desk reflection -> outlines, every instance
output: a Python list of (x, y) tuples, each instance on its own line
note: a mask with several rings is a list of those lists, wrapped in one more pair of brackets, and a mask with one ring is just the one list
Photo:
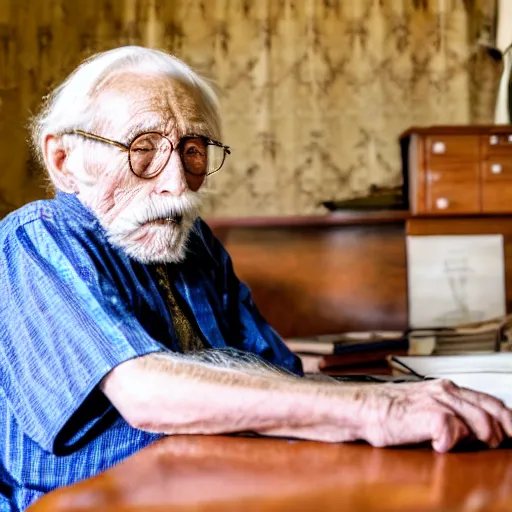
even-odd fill
[(165, 511), (293, 511), (499, 511), (512, 510), (512, 450), (506, 450), (437, 454), (427, 448), (376, 449), (360, 444), (336, 445), (310, 442), (224, 436), (174, 436), (159, 441), (117, 466), (97, 477), (68, 488), (58, 490), (44, 497), (31, 508), (31, 512), (100, 511), (160, 512)]

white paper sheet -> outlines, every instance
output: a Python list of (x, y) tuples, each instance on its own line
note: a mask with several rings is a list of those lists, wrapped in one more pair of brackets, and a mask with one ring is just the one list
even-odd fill
[(406, 372), (408, 368), (422, 377), (442, 378), (450, 380), (459, 386), (488, 394), (502, 400), (508, 407), (512, 408), (512, 353), (497, 353), (493, 354), (454, 356), (394, 356), (391, 363), (394, 368)]
[(412, 328), (452, 327), (466, 323), (483, 321), (502, 316), (506, 313), (503, 235), (458, 235), (456, 236), (408, 236), (407, 240), (409, 323)]

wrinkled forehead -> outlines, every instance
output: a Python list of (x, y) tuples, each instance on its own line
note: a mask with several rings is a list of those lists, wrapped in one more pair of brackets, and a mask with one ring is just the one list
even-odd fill
[(95, 106), (98, 110), (97, 117), (102, 133), (126, 143), (130, 142), (136, 135), (145, 131), (158, 131), (177, 138), (193, 133), (211, 136), (208, 131), (197, 92), (190, 87), (172, 78), (156, 75), (141, 75), (134, 73), (123, 73), (115, 76), (108, 81), (94, 99)]

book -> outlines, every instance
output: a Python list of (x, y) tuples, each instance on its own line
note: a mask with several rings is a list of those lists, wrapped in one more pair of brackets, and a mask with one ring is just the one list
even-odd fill
[(342, 357), (347, 356), (350, 354), (380, 352), (385, 352), (392, 353), (396, 351), (408, 351), (409, 345), (409, 340), (407, 336), (403, 336), (393, 339), (377, 339), (374, 341), (370, 341), (354, 343), (335, 343), (334, 348), (334, 355)]
[(503, 401), (507, 406), (512, 408), (512, 353), (502, 353), (463, 355), (429, 356), (389, 356), (388, 361), (392, 368), (394, 375), (404, 375), (411, 374), (424, 379), (441, 378), (450, 380), (459, 386), (489, 394)]
[(387, 331), (379, 331), (377, 332), (359, 332), (334, 335), (325, 335), (307, 338), (289, 339), (285, 341), (286, 345), (301, 358), (306, 373), (322, 372), (330, 374), (334, 372), (347, 371), (356, 373), (369, 372), (382, 373), (383, 370), (389, 372), (386, 359), (389, 354), (408, 354), (408, 339), (403, 332)]
[(371, 366), (373, 365), (386, 367), (387, 356), (392, 355), (407, 355), (408, 351), (406, 347), (404, 348), (387, 348), (377, 349), (373, 348), (367, 351), (362, 350), (339, 354), (322, 356), (319, 361), (319, 366), (320, 370), (324, 370), (336, 368), (349, 368), (363, 366), (371, 370)]
[(370, 350), (383, 346), (378, 343), (400, 343), (402, 345), (408, 341), (404, 337), (404, 333), (399, 331), (370, 331), (368, 332), (350, 332), (338, 334), (330, 334), (298, 338), (291, 338), (283, 340), (289, 349), (296, 353), (304, 354), (331, 355), (357, 351)]

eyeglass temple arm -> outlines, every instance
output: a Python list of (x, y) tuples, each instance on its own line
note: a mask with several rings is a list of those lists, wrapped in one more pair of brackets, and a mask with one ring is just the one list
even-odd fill
[(68, 133), (73, 134), (84, 136), (83, 137), (95, 140), (115, 146), (124, 151), (129, 151), (129, 146), (119, 142), (115, 141), (87, 132), (80, 130), (74, 130)]
[(231, 152), (230, 147), (223, 144), (219, 142), (212, 139), (208, 139), (208, 143), (223, 148), (224, 150), (227, 154), (231, 154)]

